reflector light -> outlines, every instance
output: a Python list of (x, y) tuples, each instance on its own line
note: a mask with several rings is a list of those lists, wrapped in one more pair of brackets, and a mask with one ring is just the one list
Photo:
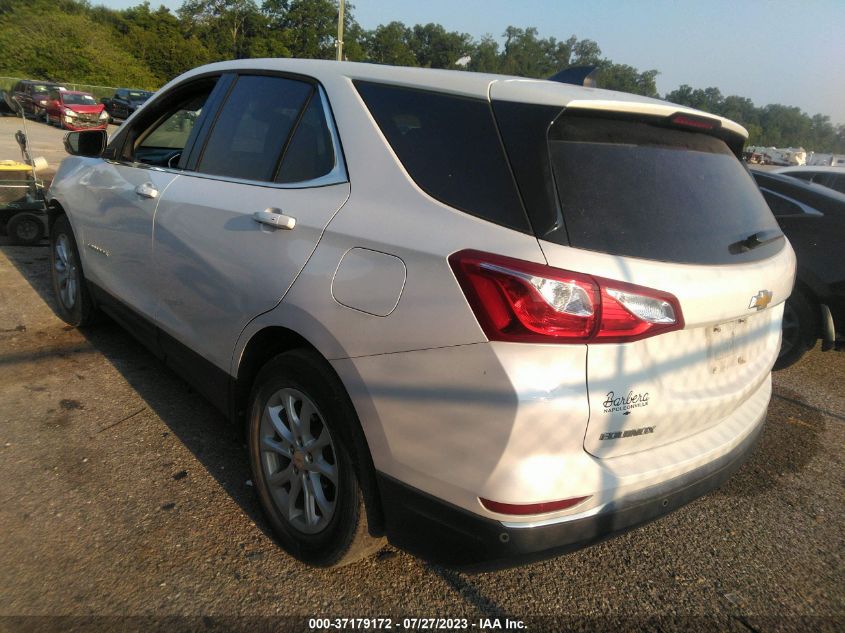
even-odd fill
[(680, 306), (676, 298), (667, 293), (643, 287), (501, 256), (474, 251), (462, 251), (451, 255), (449, 262), (480, 325), (489, 339), (495, 341), (557, 343), (598, 342), (622, 342), (633, 341), (683, 327)]
[(556, 501), (528, 504), (516, 504), (502, 503), (479, 498), (482, 505), (487, 509), (493, 512), (510, 515), (530, 515), (546, 513), (558, 511), (574, 507), (590, 497), (585, 496)]

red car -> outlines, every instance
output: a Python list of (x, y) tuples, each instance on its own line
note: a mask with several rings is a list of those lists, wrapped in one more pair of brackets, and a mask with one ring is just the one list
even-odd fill
[(105, 111), (104, 105), (96, 101), (92, 95), (84, 92), (64, 90), (51, 90), (45, 106), (48, 123), (53, 123), (64, 129), (73, 130), (106, 129), (110, 117)]

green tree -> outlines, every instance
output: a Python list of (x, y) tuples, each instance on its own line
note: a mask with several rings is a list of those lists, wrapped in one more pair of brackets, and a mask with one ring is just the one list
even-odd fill
[(186, 29), (188, 35), (196, 35), (225, 58), (241, 58), (246, 56), (248, 49), (245, 40), (248, 23), (257, 19), (258, 8), (253, 0), (185, 0), (177, 12), (182, 24)]
[(365, 43), (368, 54), (368, 60), (376, 63), (405, 66), (418, 66), (417, 60), (410, 47), (412, 32), (401, 22), (394, 21), (386, 25), (380, 25), (366, 34)]
[(498, 42), (491, 35), (487, 34), (475, 45), (470, 54), (471, 59), (467, 69), (475, 72), (500, 73), (500, 55)]
[(471, 36), (465, 33), (451, 32), (446, 31), (444, 27), (438, 24), (429, 23), (425, 25), (414, 25), (409, 42), (409, 47), (415, 58), (417, 65), (433, 68), (454, 68), (454, 62), (471, 52), (473, 44)]

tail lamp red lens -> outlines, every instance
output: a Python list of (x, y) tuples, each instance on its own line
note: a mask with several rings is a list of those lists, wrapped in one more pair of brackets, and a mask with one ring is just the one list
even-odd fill
[(552, 343), (617, 342), (634, 341), (684, 327), (679, 301), (672, 294), (631, 284), (487, 253), (467, 250), (453, 254), (448, 260), (478, 321), (488, 338), (495, 341)]
[(527, 504), (513, 504), (497, 502), (481, 498), (478, 499), (484, 507), (493, 512), (510, 515), (529, 515), (546, 513), (564, 510), (576, 506), (590, 497), (585, 496), (556, 501)]

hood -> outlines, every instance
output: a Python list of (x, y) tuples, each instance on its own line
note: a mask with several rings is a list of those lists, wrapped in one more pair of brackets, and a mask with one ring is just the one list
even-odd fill
[(102, 112), (104, 108), (104, 104), (93, 104), (89, 105), (75, 104), (63, 104), (64, 108), (71, 110), (77, 113), (83, 114), (98, 113)]

